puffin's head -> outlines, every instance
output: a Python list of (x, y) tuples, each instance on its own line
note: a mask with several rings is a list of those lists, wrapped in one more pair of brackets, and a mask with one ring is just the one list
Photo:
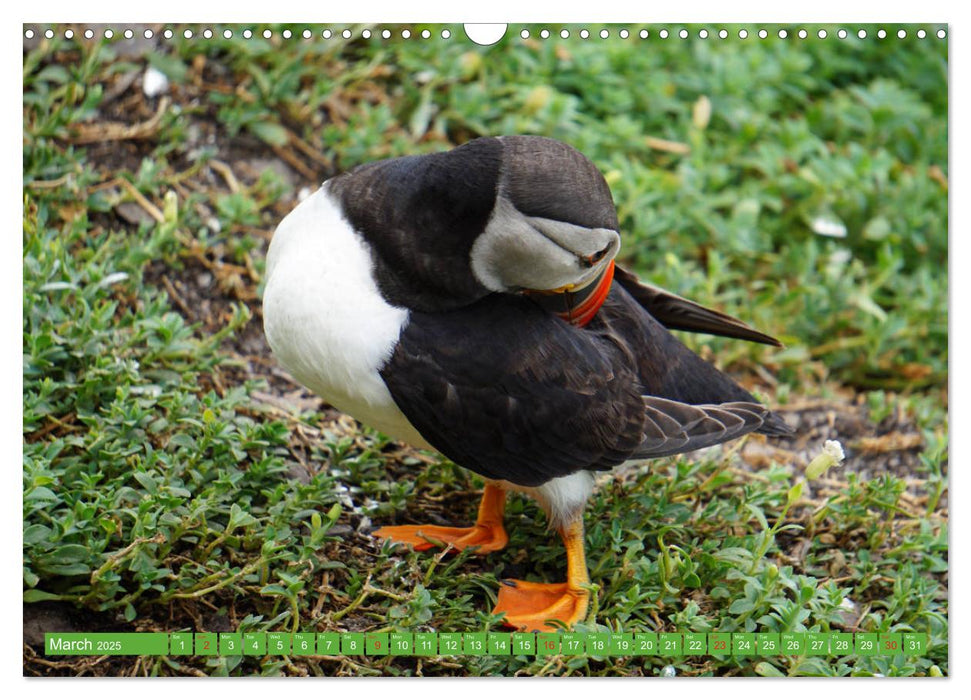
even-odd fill
[(614, 259), (620, 246), (616, 211), (606, 182), (594, 164), (572, 147), (552, 139), (524, 136), (500, 137), (503, 147), (496, 201), (491, 217), (471, 249), (470, 262), (474, 274), (485, 287), (496, 292), (528, 292), (543, 305), (569, 318), (593, 296), (605, 297), (610, 285)]

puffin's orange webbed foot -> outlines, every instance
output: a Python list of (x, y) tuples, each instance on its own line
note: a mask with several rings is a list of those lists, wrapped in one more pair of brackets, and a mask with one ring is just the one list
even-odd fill
[(550, 584), (514, 580), (505, 580), (501, 582), (494, 614), (505, 613), (504, 624), (521, 630), (547, 632), (558, 629), (548, 622), (556, 619), (569, 628), (585, 618), (589, 607), (590, 593), (587, 587), (589, 580), (585, 559), (582, 517), (578, 515), (559, 529), (565, 545), (567, 560), (567, 582)]
[(558, 620), (567, 627), (571, 627), (586, 616), (589, 603), (589, 593), (586, 589), (572, 587), (567, 583), (547, 584), (516, 580), (503, 580), (500, 586), (497, 603), (493, 613), (505, 613), (504, 624), (520, 630), (545, 632), (554, 631), (558, 628), (548, 623), (552, 620)]
[(477, 524), (471, 527), (445, 527), (430, 525), (408, 525), (383, 527), (372, 533), (376, 537), (412, 546), (415, 550), (420, 551), (443, 545), (450, 545), (459, 551), (469, 547), (477, 547), (478, 553), (487, 553), (501, 550), (508, 543), (508, 537), (501, 523), (496, 524)]
[(372, 533), (376, 537), (410, 545), (416, 550), (421, 551), (437, 546), (450, 545), (457, 550), (475, 546), (480, 554), (498, 551), (504, 548), (509, 540), (502, 523), (506, 495), (504, 490), (492, 484), (487, 484), (483, 493), (476, 524), (465, 528), (428, 525), (408, 525), (383, 527)]

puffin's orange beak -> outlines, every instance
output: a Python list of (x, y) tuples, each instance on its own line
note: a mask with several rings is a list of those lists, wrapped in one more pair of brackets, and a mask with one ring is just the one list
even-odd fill
[(581, 288), (571, 285), (554, 290), (526, 291), (528, 296), (546, 309), (574, 325), (580, 327), (587, 325), (594, 317), (608, 296), (613, 279), (615, 264), (612, 259), (600, 275)]

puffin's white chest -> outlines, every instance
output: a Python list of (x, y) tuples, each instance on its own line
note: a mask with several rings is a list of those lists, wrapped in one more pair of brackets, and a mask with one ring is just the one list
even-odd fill
[(380, 293), (372, 275), (372, 262), (365, 243), (343, 215), (325, 185), (305, 200), (282, 221), (274, 234), (267, 256), (267, 279), (263, 302), (264, 328), (268, 343), (282, 365), (301, 383), (342, 411), (388, 435), (420, 447), (429, 447), (395, 404), (379, 372), (391, 356), (403, 326), (408, 322), (408, 310), (389, 305)]

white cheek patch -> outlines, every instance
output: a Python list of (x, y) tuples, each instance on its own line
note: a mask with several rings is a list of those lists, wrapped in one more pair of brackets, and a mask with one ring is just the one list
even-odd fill
[(499, 197), (488, 224), (473, 246), (470, 255), (470, 265), (479, 282), (492, 291), (503, 292), (513, 289), (538, 288), (553, 288), (567, 284), (579, 271), (576, 257), (536, 230), (530, 223), (507, 199)]
[(525, 217), (507, 198), (499, 196), (488, 224), (473, 246), (470, 256), (470, 266), (478, 281), (490, 290), (500, 292), (523, 289), (554, 289), (568, 285), (582, 283), (596, 276), (602, 269), (602, 264), (591, 267), (581, 264), (578, 256), (588, 257), (607, 249), (607, 253), (603, 258), (604, 264), (614, 257), (619, 249), (620, 241), (617, 232), (607, 229), (590, 229), (563, 222), (537, 217)]

